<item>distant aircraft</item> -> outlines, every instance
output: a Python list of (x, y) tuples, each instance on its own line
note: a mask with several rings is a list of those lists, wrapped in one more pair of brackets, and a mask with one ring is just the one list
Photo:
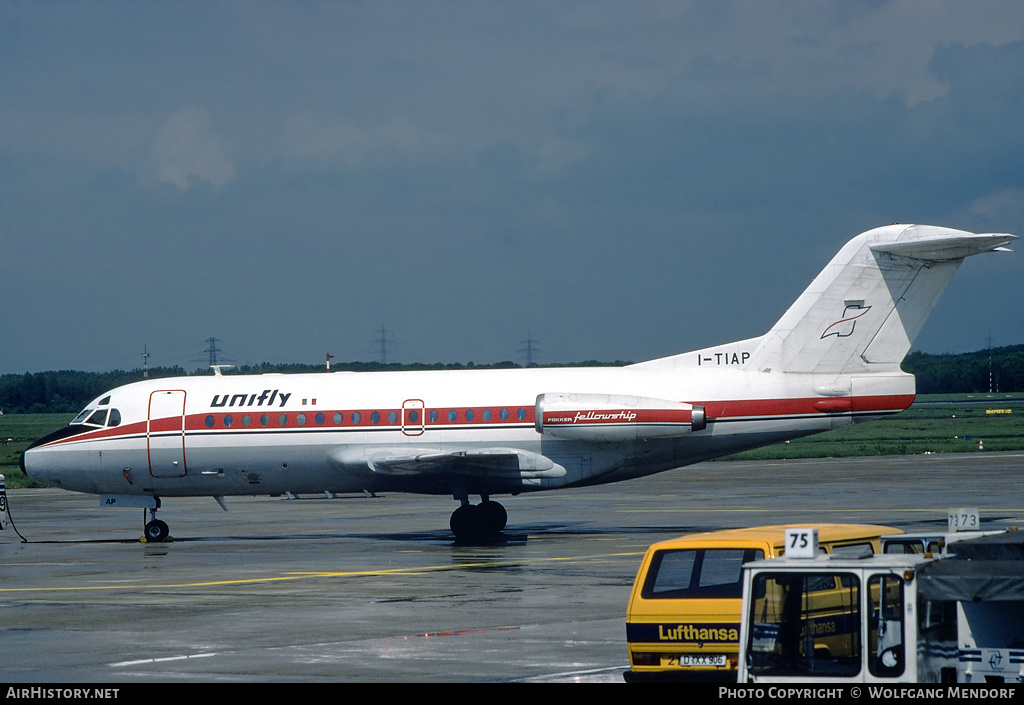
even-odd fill
[(999, 250), (1018, 237), (1007, 234), (978, 234), (926, 225), (892, 225), (864, 232), (846, 244), (770, 331), (762, 336), (623, 367), (245, 375), (151, 379), (119, 387), (94, 400), (67, 426), (33, 443), (22, 456), (22, 468), (30, 477), (59, 488), (101, 495), (103, 507), (140, 507), (149, 512), (144, 538), (155, 542), (168, 537), (168, 526), (155, 517), (163, 497), (212, 496), (224, 507), (223, 496), (395, 491), (453, 496), (460, 504), (449, 521), (456, 538), (496, 535), (506, 526), (507, 513), (491, 496), (610, 483), (635, 478), (897, 412), (914, 401), (916, 381), (899, 366), (937, 300), (966, 256)]

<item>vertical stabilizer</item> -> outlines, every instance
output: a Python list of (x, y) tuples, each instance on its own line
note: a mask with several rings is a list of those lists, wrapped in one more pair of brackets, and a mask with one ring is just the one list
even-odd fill
[(865, 232), (846, 244), (762, 340), (748, 360), (748, 368), (806, 373), (849, 374), (878, 371), (897, 371), (925, 321), (965, 257), (984, 252), (1000, 250), (1017, 237), (1006, 234), (977, 234), (946, 228), (922, 225), (892, 225)]

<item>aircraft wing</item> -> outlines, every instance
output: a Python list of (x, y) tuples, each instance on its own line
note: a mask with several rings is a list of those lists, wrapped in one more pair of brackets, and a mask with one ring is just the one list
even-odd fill
[(433, 449), (383, 449), (356, 457), (344, 451), (334, 455), (335, 459), (344, 465), (365, 467), (375, 473), (408, 476), (438, 474), (461, 475), (481, 478), (512, 479), (555, 478), (565, 476), (566, 469), (543, 455), (519, 449), (491, 447), (444, 451)]

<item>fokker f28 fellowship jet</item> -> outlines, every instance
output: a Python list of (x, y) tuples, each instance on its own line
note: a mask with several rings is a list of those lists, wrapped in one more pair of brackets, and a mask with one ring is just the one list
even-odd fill
[(146, 380), (117, 388), (96, 399), (66, 427), (35, 442), (21, 456), (27, 475), (56, 487), (101, 495), (101, 505), (147, 509), (146, 540), (165, 540), (169, 527), (155, 517), (162, 497), (212, 496), (224, 507), (224, 495), (388, 491), (450, 495), (460, 502), (449, 522), (456, 538), (494, 534), (506, 527), (506, 510), (491, 496), (601, 484), (639, 477), (897, 412), (914, 401), (916, 380), (899, 367), (934, 305), (966, 256), (1002, 249), (1017, 237), (1006, 234), (979, 234), (925, 225), (890, 225), (865, 232), (847, 243), (768, 333), (763, 336), (618, 368), (566, 368), (210, 376)]

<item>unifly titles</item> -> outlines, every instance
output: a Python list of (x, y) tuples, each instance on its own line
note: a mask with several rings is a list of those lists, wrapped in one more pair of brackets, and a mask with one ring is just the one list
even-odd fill
[(276, 390), (264, 390), (259, 394), (252, 393), (215, 395), (211, 402), (211, 407), (241, 407), (264, 406), (273, 407), (276, 402), (279, 408), (284, 408), (292, 393), (284, 393)]

